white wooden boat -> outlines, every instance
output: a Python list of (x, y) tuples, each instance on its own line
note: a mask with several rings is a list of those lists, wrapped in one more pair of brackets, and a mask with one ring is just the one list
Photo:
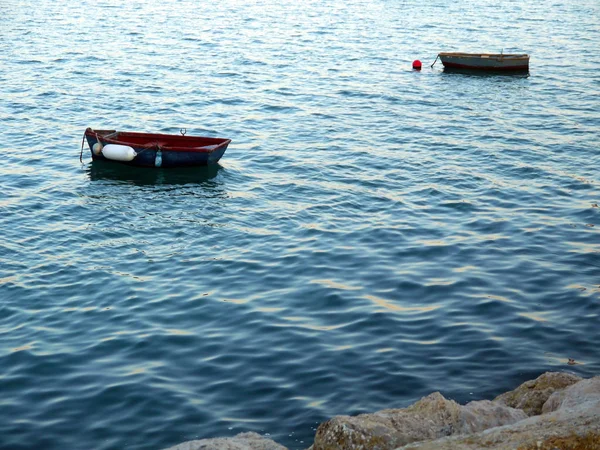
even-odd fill
[(525, 54), (495, 54), (473, 53), (449, 52), (443, 52), (438, 54), (439, 59), (441, 60), (445, 68), (454, 69), (486, 70), (493, 71), (528, 71), (529, 67), (529, 55)]

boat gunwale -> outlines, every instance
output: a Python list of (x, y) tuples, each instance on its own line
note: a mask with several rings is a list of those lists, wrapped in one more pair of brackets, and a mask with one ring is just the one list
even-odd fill
[(450, 57), (466, 59), (479, 60), (492, 59), (511, 60), (528, 61), (530, 58), (528, 54), (505, 54), (475, 53), (453, 52), (441, 52), (437, 55), (441, 58), (446, 57)]
[[(93, 137), (104, 144), (126, 145), (138, 149), (151, 149), (156, 148), (162, 151), (181, 152), (204, 153), (212, 153), (224, 147), (226, 147), (231, 143), (231, 139), (200, 136), (193, 136), (153, 133), (132, 132), (112, 130), (95, 130), (89, 127), (85, 130), (85, 136)], [(161, 139), (168, 141), (190, 141), (196, 139), (201, 139), (212, 142), (206, 145), (193, 147), (189, 146), (172, 145), (161, 143)], [(148, 137), (149, 142), (145, 144), (134, 143), (122, 138), (132, 137), (141, 138)], [(110, 136), (117, 135), (114, 137)]]

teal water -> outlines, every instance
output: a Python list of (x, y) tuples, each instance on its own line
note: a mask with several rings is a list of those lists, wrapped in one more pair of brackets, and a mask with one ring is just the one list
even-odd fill
[[(135, 1), (3, 0), (0, 11), (0, 449), (161, 449), (187, 440), (256, 431), (292, 448), (309, 447), (317, 424), (336, 414), (353, 414), (406, 405), (435, 390), (460, 402), (491, 397), (549, 369), (588, 376), (600, 373), (600, 175), (600, 54), (598, 47), (600, 4), (595, 0), (518, 2), (393, 0), (202, 2), (183, 0)], [(81, 138), (86, 126), (136, 131), (199, 134), (233, 139), (218, 167), (187, 170), (133, 170), (117, 165), (91, 163), (87, 148), (79, 164)], [(528, 77), (444, 73), (440, 63), (429, 67), (439, 51), (529, 52), (532, 66)], [(411, 71), (412, 60), (422, 59), (424, 71)]]

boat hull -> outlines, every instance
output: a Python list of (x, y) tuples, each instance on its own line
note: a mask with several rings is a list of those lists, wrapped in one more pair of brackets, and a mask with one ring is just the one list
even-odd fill
[[(172, 168), (179, 167), (204, 166), (215, 164), (219, 161), (225, 152), (230, 142), (228, 139), (193, 137), (156, 134), (128, 133), (119, 133), (128, 136), (121, 138), (114, 130), (94, 130), (87, 128), (85, 135), (90, 151), (93, 160), (111, 161), (131, 166)], [(94, 152), (94, 146), (99, 143), (104, 147), (110, 144), (124, 145), (132, 148), (136, 154), (132, 161), (122, 161), (108, 158), (101, 152)], [(116, 140), (110, 137), (116, 135)], [(200, 146), (196, 144), (207, 144)]]
[(491, 54), (476, 54), (454, 53), (439, 53), (439, 57), (444, 67), (450, 69), (482, 70), (483, 71), (529, 71), (529, 55)]

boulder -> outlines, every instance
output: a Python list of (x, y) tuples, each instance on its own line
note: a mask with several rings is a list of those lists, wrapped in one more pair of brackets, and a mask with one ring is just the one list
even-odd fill
[[(375, 413), (356, 416), (337, 416), (319, 426), (311, 450), (478, 450), (482, 449), (493, 450), (517, 449), (522, 450), (600, 450), (600, 377), (583, 380), (575, 375), (564, 373), (546, 373), (534, 380), (524, 383), (513, 391), (500, 395), (493, 401), (473, 401), (463, 406), (445, 398), (438, 392), (423, 398), (408, 408), (383, 410)], [(287, 450), (283, 446), (256, 433), (243, 433), (234, 437), (198, 440), (181, 444), (166, 450)]]
[[(565, 410), (583, 406), (588, 403), (595, 404), (600, 404), (600, 377), (594, 377), (594, 378), (583, 380), (576, 383), (563, 390), (553, 393), (545, 403), (542, 408), (542, 413), (545, 414), (561, 409)], [(597, 418), (600, 422), (600, 417)]]
[(548, 372), (541, 375), (534, 380), (527, 381), (514, 390), (502, 394), (494, 399), (494, 402), (500, 403), (513, 408), (522, 409), (529, 416), (538, 415), (542, 413), (542, 407), (552, 394), (576, 383), (582, 380), (580, 377), (568, 373)]
[(401, 450), (505, 450), (510, 449), (531, 450), (600, 450), (600, 376), (590, 379), (581, 381), (561, 391), (554, 393), (543, 406), (544, 414), (530, 417), (515, 424), (493, 428), (474, 434), (449, 437), (431, 441), (412, 443), (402, 447)]
[(241, 433), (231, 438), (220, 438), (197, 440), (185, 442), (170, 448), (166, 450), (287, 450), (285, 447), (254, 432)]
[(488, 401), (478, 401), (462, 406), (451, 400), (446, 399), (437, 392), (425, 397), (408, 408), (384, 410), (373, 414), (366, 414), (353, 417), (347, 416), (337, 416), (319, 426), (317, 430), (312, 450), (355, 449), (393, 449), (411, 442), (434, 439), (455, 434), (473, 433), (492, 427), (514, 423), (527, 417), (524, 412), (501, 404)]

